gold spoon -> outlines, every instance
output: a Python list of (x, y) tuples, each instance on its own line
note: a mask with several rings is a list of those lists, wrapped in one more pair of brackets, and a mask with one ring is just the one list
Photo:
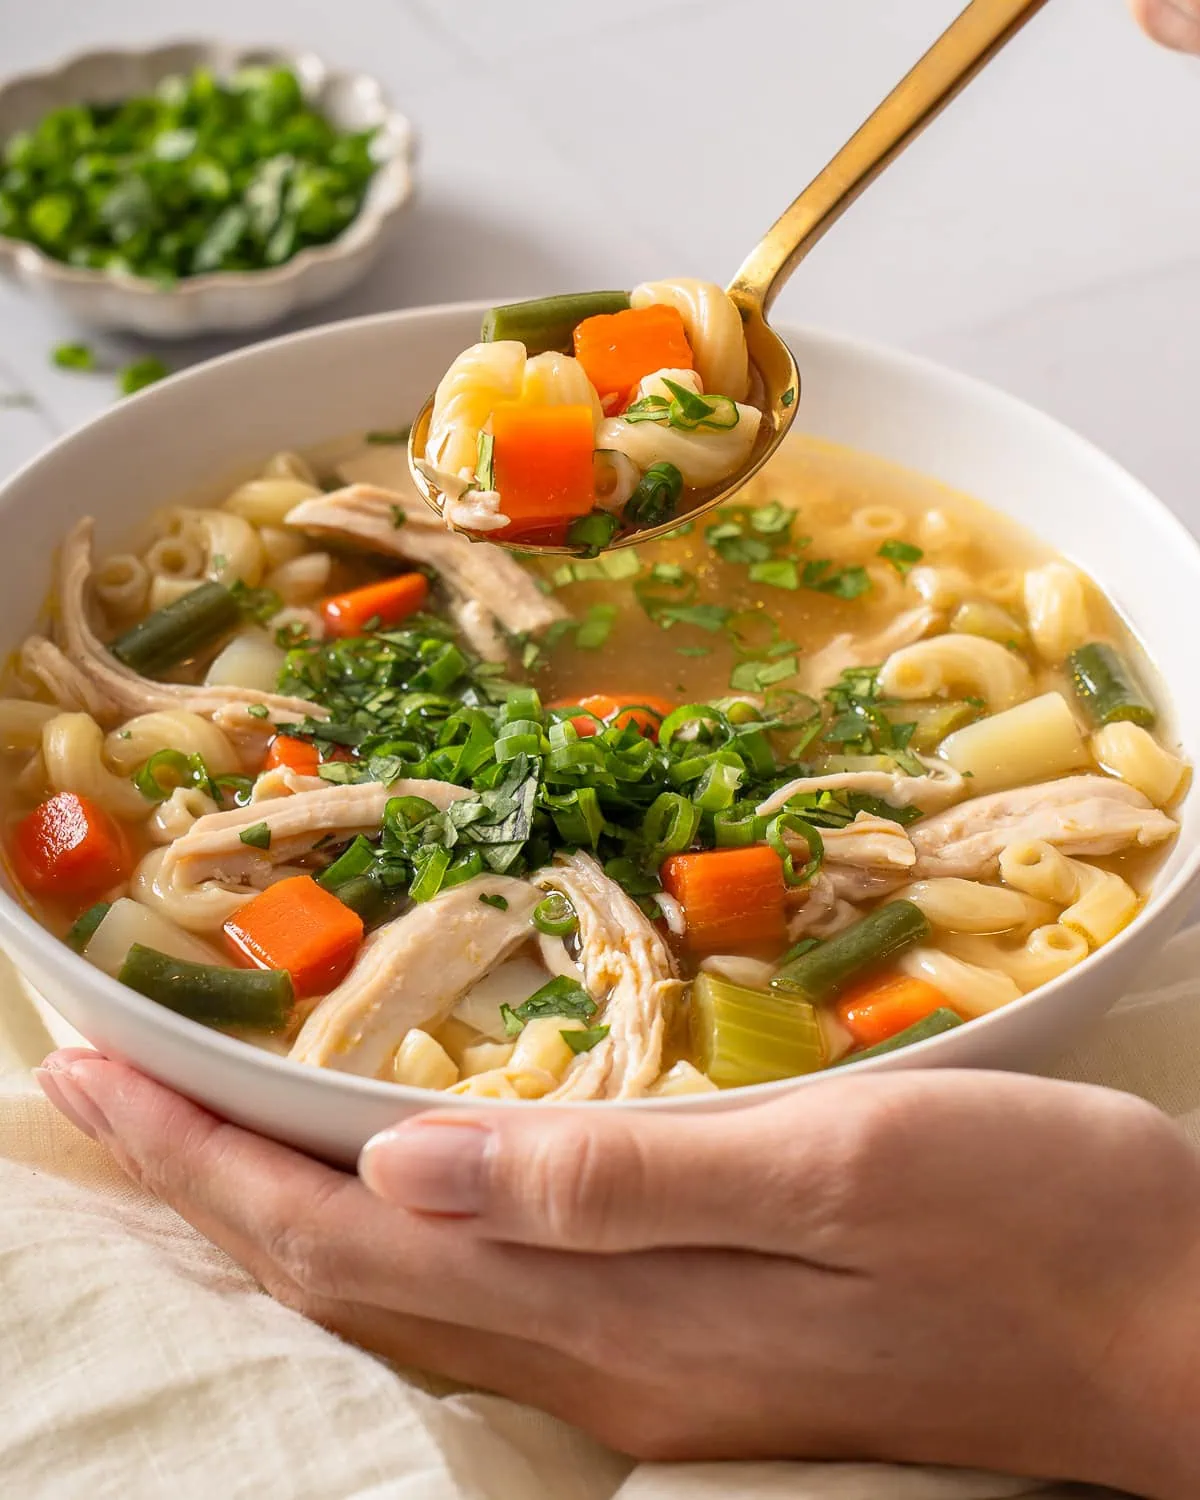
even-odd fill
[[(780, 444), (797, 412), (800, 379), (792, 353), (765, 320), (771, 304), (797, 265), (861, 192), (938, 114), (1044, 4), (1047, 0), (972, 0), (842, 148), (785, 211), (743, 263), (726, 291), (742, 315), (750, 360), (761, 378), (763, 420), (755, 451), (743, 468), (670, 522), (620, 535), (609, 545), (614, 548), (643, 543), (724, 502), (757, 472)], [(419, 492), (433, 508), (441, 512), (440, 495), (414, 462), (424, 455), (433, 402), (431, 395), (412, 426), (408, 446), (410, 471)], [(569, 545), (536, 545), (488, 539), (517, 552), (578, 555), (586, 549)]]

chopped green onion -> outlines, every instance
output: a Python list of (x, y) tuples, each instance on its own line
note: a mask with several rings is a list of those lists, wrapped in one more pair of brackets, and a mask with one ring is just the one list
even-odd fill
[(799, 574), (795, 561), (790, 559), (774, 559), (752, 564), (749, 571), (750, 581), (762, 583), (782, 589), (795, 590), (799, 588)]
[[(819, 832), (813, 825), (793, 813), (785, 812), (773, 817), (766, 829), (766, 840), (779, 856), (782, 864), (785, 884), (791, 888), (810, 882), (818, 873), (824, 857), (824, 846)], [(784, 835), (789, 832), (799, 835), (807, 845), (809, 858), (799, 871), (795, 869), (791, 849)]]
[(507, 911), (509, 906), (507, 899), (501, 895), (490, 893), (482, 893), (478, 898), (479, 902), (500, 911)]
[(317, 877), (318, 883), (327, 889), (336, 892), (339, 886), (352, 879), (365, 875), (375, 864), (376, 852), (371, 843), (362, 835), (358, 835), (340, 856)]
[(618, 608), (615, 604), (594, 604), (589, 609), (584, 619), (577, 629), (575, 638), (577, 646), (582, 649), (597, 649), (605, 643), (617, 618)]
[(146, 387), (167, 377), (171, 373), (160, 358), (150, 356), (132, 362), (118, 372), (118, 387), (121, 394), (127, 396), (137, 393)]
[(619, 529), (619, 522), (615, 516), (603, 510), (595, 510), (572, 521), (568, 528), (566, 538), (568, 545), (579, 548), (583, 556), (591, 558), (599, 555), (609, 544)]
[(640, 479), (624, 509), (624, 517), (627, 523), (638, 528), (653, 528), (670, 521), (674, 516), (683, 488), (682, 473), (673, 463), (662, 461), (650, 465)]
[(1071, 652), (1066, 661), (1074, 694), (1090, 721), (1098, 728), (1116, 722), (1131, 722), (1147, 729), (1153, 728), (1157, 717), (1154, 707), (1138, 686), (1131, 670), (1119, 652), (1105, 643), (1088, 643)]
[(214, 789), (212, 779), (202, 758), (197, 754), (187, 754), (168, 748), (154, 753), (133, 776), (134, 785), (148, 801), (163, 802), (179, 787), (196, 788), (210, 794)]
[(547, 936), (558, 937), (565, 937), (575, 932), (579, 925), (578, 917), (573, 906), (567, 897), (560, 892), (555, 891), (547, 895), (534, 909), (532, 920), (536, 928)]
[(780, 401), (781, 405), (786, 408), (790, 407), (795, 401), (795, 387), (789, 387), (781, 394)]
[(80, 343), (64, 343), (55, 348), (52, 355), (53, 363), (60, 368), (82, 371), (92, 371), (96, 365), (95, 353), (90, 346)]
[(699, 826), (702, 811), (688, 799), (676, 793), (663, 792), (652, 803), (645, 816), (642, 833), (650, 863), (659, 863), (670, 854), (680, 852), (689, 847)]
[(494, 491), (494, 438), (493, 433), (481, 430), (477, 439), (477, 459), (475, 471), (475, 477), (481, 490)]
[(832, 561), (827, 558), (806, 563), (803, 572), (803, 583), (805, 587), (850, 601), (871, 590), (871, 582), (865, 567), (856, 565), (834, 570)]
[(700, 428), (708, 430), (728, 430), (737, 426), (739, 419), (737, 405), (731, 398), (721, 395), (702, 395), (693, 392), (665, 376), (662, 382), (672, 395), (668, 417), (669, 426), (690, 432)]

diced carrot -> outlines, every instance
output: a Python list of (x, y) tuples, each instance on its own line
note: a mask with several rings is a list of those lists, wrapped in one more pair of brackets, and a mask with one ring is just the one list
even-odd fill
[(676, 308), (652, 303), (647, 307), (594, 316), (583, 321), (574, 329), (574, 352), (601, 398), (616, 394), (626, 399), (641, 379), (661, 369), (693, 369), (693, 356), (682, 318)]
[(786, 934), (784, 877), (780, 857), (766, 844), (670, 856), (659, 871), (665, 890), (680, 903), (686, 919), (686, 942), (693, 951), (713, 952), (728, 948), (737, 950), (752, 944), (784, 941)]
[(339, 595), (326, 598), (321, 605), (321, 613), (327, 630), (332, 636), (345, 637), (362, 634), (368, 628), (389, 628), (422, 608), (428, 595), (428, 580), (419, 571), (403, 574)]
[(71, 793), (60, 793), (43, 802), (17, 824), (13, 841), (14, 864), (21, 883), (31, 892), (56, 896), (79, 897), (97, 895), (127, 876), (131, 863), (130, 849), (121, 827), (105, 810), (87, 798)]
[(279, 734), (275, 736), (268, 749), (264, 764), (265, 770), (285, 767), (301, 775), (315, 776), (318, 772), (320, 759), (316, 744), (296, 737)]
[(308, 996), (324, 993), (335, 987), (349, 969), (362, 942), (365, 928), (359, 915), (307, 875), (282, 879), (241, 907), (223, 928), (231, 947), (240, 960), (249, 966), (288, 970), (297, 996)]
[(551, 709), (578, 708), (588, 711), (569, 720), (580, 737), (588, 737), (598, 732), (601, 727), (597, 720), (623, 728), (631, 724), (647, 737), (655, 738), (662, 719), (672, 712), (675, 705), (653, 695), (636, 695), (632, 693), (619, 697), (604, 693), (597, 693), (574, 699), (562, 699), (548, 705)]
[(499, 534), (516, 535), (562, 524), (592, 511), (595, 491), (593, 462), (594, 422), (592, 409), (584, 404), (525, 406), (512, 401), (499, 404), (492, 412), (493, 460), (493, 483), (500, 496), (500, 509), (511, 521)]
[(868, 979), (842, 994), (836, 1003), (836, 1015), (860, 1046), (871, 1046), (887, 1040), (941, 1008), (954, 1008), (944, 993), (925, 980), (901, 975)]

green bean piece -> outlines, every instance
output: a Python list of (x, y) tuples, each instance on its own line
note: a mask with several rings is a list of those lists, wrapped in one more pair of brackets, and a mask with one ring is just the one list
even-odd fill
[(589, 317), (618, 312), (630, 308), (629, 293), (625, 291), (597, 291), (540, 298), (491, 308), (484, 316), (481, 332), (482, 341), (514, 340), (523, 343), (529, 356), (548, 351), (566, 352), (572, 348), (572, 334), (577, 324)]
[(867, 971), (878, 967), (895, 954), (925, 938), (931, 929), (923, 912), (911, 902), (900, 900), (883, 905), (812, 950), (782, 966), (770, 980), (771, 988), (816, 1003), (832, 999), (852, 980)]
[(1136, 684), (1134, 676), (1128, 664), (1116, 649), (1104, 643), (1089, 643), (1079, 647), (1068, 656), (1067, 663), (1075, 696), (1090, 721), (1098, 728), (1116, 722), (1131, 722), (1146, 729), (1154, 728), (1157, 717), (1155, 709)]
[(223, 968), (177, 959), (135, 942), (131, 947), (117, 976), (120, 982), (175, 1012), (203, 1024), (213, 1026), (241, 1026), (262, 1031), (280, 1031), (288, 1025), (293, 1001), (293, 986), (288, 972), (281, 970)]
[(98, 902), (89, 908), (78, 917), (66, 934), (66, 942), (77, 952), (81, 953), (112, 906), (110, 902)]
[(818, 1071), (824, 1066), (825, 1056), (819, 1023), (813, 1006), (805, 1001), (740, 986), (703, 971), (694, 982), (690, 1006), (690, 1025), (693, 1047), (701, 1070), (722, 1089), (778, 1080)]
[(142, 674), (149, 675), (166, 670), (214, 643), (239, 623), (242, 612), (236, 596), (221, 583), (207, 582), (149, 615), (111, 643), (109, 650), (125, 665)]
[(987, 639), (1018, 650), (1025, 650), (1030, 643), (1026, 628), (1011, 614), (1000, 605), (988, 600), (970, 600), (963, 603), (956, 609), (949, 622), (949, 630), (954, 633), (963, 633)]
[(890, 1038), (860, 1051), (851, 1053), (840, 1059), (834, 1066), (845, 1066), (906, 1047), (944, 1033), (962, 1024), (962, 1018), (949, 1008), (939, 1008)]
[(406, 894), (403, 888), (389, 888), (370, 875), (356, 875), (340, 883), (332, 892), (338, 899), (361, 917), (368, 932), (381, 925), (395, 915), (406, 900)]

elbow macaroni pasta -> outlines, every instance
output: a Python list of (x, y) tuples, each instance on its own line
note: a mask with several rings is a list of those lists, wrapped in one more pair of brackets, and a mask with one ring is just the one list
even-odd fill
[(953, 935), (947, 941), (957, 957), (978, 967), (1002, 971), (1025, 993), (1051, 981), (1079, 963), (1089, 954), (1088, 943), (1080, 933), (1056, 923), (1050, 923), (1035, 928), (1020, 947), (1011, 948), (992, 938), (973, 935)]
[(1089, 635), (1089, 620), (1084, 580), (1078, 570), (1062, 562), (1050, 562), (1042, 567), (1027, 571), (1024, 582), (1024, 600), (1030, 636), (1039, 655), (1052, 665), (1062, 662), (1069, 652), (1085, 642)]
[(1029, 669), (1017, 654), (986, 638), (956, 634), (942, 634), (907, 645), (889, 655), (879, 672), (880, 687), (887, 696), (905, 699), (934, 697), (965, 690), (985, 699), (992, 713), (1008, 708), (1030, 696), (1033, 684)]
[(184, 835), (199, 818), (218, 811), (216, 803), (205, 793), (194, 787), (176, 787), (164, 801), (157, 805), (149, 820), (146, 831), (154, 844), (165, 845)]
[(266, 587), (275, 591), (287, 606), (306, 605), (326, 592), (332, 568), (332, 558), (328, 552), (315, 551), (281, 563), (267, 576)]
[(145, 609), (150, 587), (150, 574), (143, 560), (130, 553), (111, 554), (95, 571), (92, 578), (92, 585), (99, 603), (106, 613), (119, 617), (130, 617)]
[(582, 365), (573, 356), (547, 350), (526, 360), (522, 381), (521, 398), (526, 404), (547, 405), (588, 405), (593, 412), (593, 425), (598, 424), (603, 416), (600, 400)]
[(437, 1040), (421, 1029), (415, 1028), (408, 1032), (394, 1054), (391, 1066), (391, 1078), (396, 1083), (412, 1087), (443, 1090), (458, 1082), (459, 1073), (458, 1067)]
[(223, 509), (258, 527), (279, 527), (283, 525), (289, 512), (305, 500), (318, 496), (322, 492), (316, 484), (291, 477), (263, 477), (246, 482), (230, 493), (221, 504)]
[(57, 792), (72, 792), (93, 801), (114, 817), (131, 822), (142, 822), (148, 817), (152, 806), (127, 777), (113, 774), (103, 762), (104, 733), (90, 714), (72, 713), (58, 715), (43, 726), (42, 750), (48, 783)]
[(456, 358), (437, 387), (426, 445), (426, 462), (431, 466), (440, 488), (452, 499), (458, 496), (475, 475), (478, 435), (497, 403), (520, 398), (526, 360), (524, 345), (514, 340), (474, 344)]
[(211, 720), (185, 710), (158, 710), (127, 720), (122, 728), (109, 734), (104, 742), (104, 756), (109, 765), (123, 775), (129, 776), (161, 749), (170, 749), (188, 755), (199, 755), (212, 775), (224, 775), (240, 770), (240, 760), (230, 741)]
[(1139, 791), (1158, 807), (1167, 807), (1175, 800), (1187, 774), (1183, 761), (1160, 745), (1144, 728), (1129, 722), (1116, 722), (1101, 729), (1092, 736), (1091, 749), (1098, 763), (1112, 774)]
[(40, 748), (44, 726), (60, 714), (60, 710), (57, 706), (36, 701), (16, 698), (0, 698), (0, 749), (7, 751), (32, 751)]
[(631, 306), (636, 309), (659, 303), (673, 307), (680, 313), (704, 391), (711, 394), (723, 394), (739, 402), (745, 398), (749, 385), (749, 367), (745, 336), (739, 311), (719, 286), (690, 277), (640, 284), (631, 294)]
[(1030, 926), (1054, 916), (1053, 907), (1016, 890), (955, 877), (937, 877), (917, 882), (898, 893), (896, 899), (906, 899), (919, 907), (932, 925), (951, 931), (989, 934)]
[(670, 462), (679, 470), (685, 484), (696, 489), (717, 484), (744, 465), (754, 445), (761, 421), (761, 412), (755, 407), (737, 404), (738, 423), (730, 429), (682, 431), (657, 422), (630, 423), (619, 417), (609, 418), (600, 423), (596, 436), (596, 447), (624, 453), (643, 472), (656, 462)]
[(946, 952), (927, 947), (915, 947), (900, 955), (898, 966), (903, 973), (926, 980), (942, 992), (957, 1011), (968, 1017), (977, 1017), (999, 1008), (1019, 997), (1020, 991), (1015, 981), (1005, 973), (961, 960)]

